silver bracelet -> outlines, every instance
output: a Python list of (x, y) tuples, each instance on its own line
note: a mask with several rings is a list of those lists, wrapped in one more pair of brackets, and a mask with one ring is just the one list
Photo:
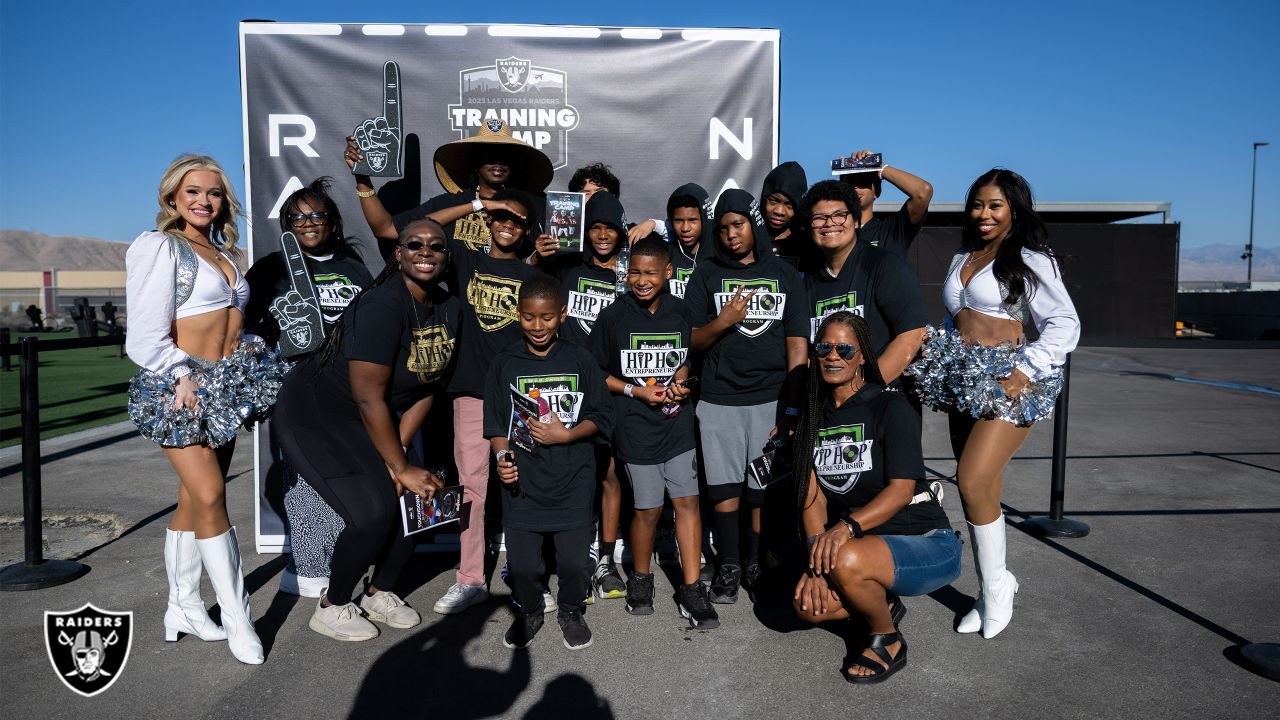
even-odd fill
[(633, 393), (635, 385), (628, 382), (624, 387), (623, 394), (630, 398), (634, 397)]
[(193, 369), (188, 365), (182, 364), (177, 366), (170, 372), (170, 376), (175, 384), (181, 379), (191, 374)]
[(482, 200), (479, 198), (477, 198), (472, 201), (471, 206), (473, 212), (481, 212), (484, 208)]

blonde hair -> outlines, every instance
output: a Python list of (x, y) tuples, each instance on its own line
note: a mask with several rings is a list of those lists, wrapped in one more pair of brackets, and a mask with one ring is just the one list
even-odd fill
[(156, 217), (157, 230), (164, 234), (181, 233), (186, 225), (172, 203), (182, 181), (188, 173), (198, 170), (206, 170), (217, 174), (222, 187), (224, 203), (220, 213), (214, 220), (210, 240), (218, 242), (223, 252), (238, 260), (242, 252), (236, 247), (239, 235), (236, 219), (242, 215), (242, 207), (235, 194), (229, 178), (219, 164), (212, 157), (199, 155), (182, 155), (171, 162), (161, 178), (157, 196), (160, 209)]

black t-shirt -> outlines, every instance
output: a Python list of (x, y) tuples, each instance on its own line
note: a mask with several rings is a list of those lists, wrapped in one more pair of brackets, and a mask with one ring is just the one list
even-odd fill
[[(651, 377), (658, 384), (666, 384), (688, 357), (691, 345), (692, 319), (687, 304), (669, 293), (660, 296), (658, 309), (652, 313), (639, 305), (628, 292), (600, 314), (592, 331), (590, 348), (597, 361), (609, 374), (626, 382), (643, 387)], [(688, 405), (676, 417), (668, 417), (660, 408), (650, 407), (639, 399), (622, 396), (613, 396), (617, 429), (614, 437), (618, 458), (624, 462), (640, 465), (652, 465), (664, 462), (695, 447), (694, 413)]]
[[(303, 254), (315, 286), (326, 333), (330, 332), (346, 308), (362, 289), (370, 286), (373, 281), (372, 275), (358, 256), (344, 248), (325, 261)], [(268, 345), (277, 344), (279, 337), (279, 325), (269, 309), (272, 302), (289, 291), (292, 287), (286, 262), (282, 253), (278, 251), (259, 259), (245, 275), (250, 287), (250, 299), (245, 310), (245, 326), (247, 331), (262, 337)]]
[(866, 242), (870, 245), (894, 251), (904, 256), (923, 225), (911, 223), (909, 211), (905, 203), (900, 210), (891, 214), (877, 214), (857, 231), (858, 243)]
[[(447, 237), (465, 244), (468, 248), (480, 252), (487, 252), (490, 242), (487, 212), (470, 212), (454, 222), (444, 225)], [(436, 195), (420, 206), (393, 216), (393, 222), (398, 232), (403, 230), (406, 225), (436, 211), (462, 205), (470, 205), (477, 197), (476, 189), (469, 189), (459, 193)], [(534, 216), (534, 229), (529, 236), (536, 236), (538, 229), (545, 226), (544, 219), (545, 209), (540, 205), (530, 210)]]
[(744, 296), (752, 289), (759, 289), (752, 300), (745, 320), (719, 337), (704, 356), (700, 399), (719, 405), (738, 406), (757, 405), (777, 400), (785, 379), (787, 366), (786, 337), (808, 337), (808, 314), (805, 306), (806, 294), (798, 271), (766, 251), (755, 264), (746, 265), (714, 257), (700, 263), (688, 284), (685, 299), (689, 306), (694, 327), (702, 327), (712, 321), (740, 286)]
[[(868, 504), (894, 479), (916, 480), (915, 494), (927, 490), (920, 437), (920, 420), (900, 392), (869, 383), (837, 409), (831, 397), (824, 403), (814, 451), (814, 470), (826, 499), (830, 522)], [(884, 535), (920, 535), (939, 528), (951, 528), (940, 503), (929, 501), (906, 506), (882, 525), (865, 530), (869, 533)]]
[(316, 393), (325, 401), (325, 407), (346, 416), (358, 418), (361, 414), (352, 397), (348, 364), (350, 360), (364, 361), (393, 368), (386, 399), (393, 413), (405, 410), (434, 390), (454, 359), (460, 322), (461, 304), (457, 298), (441, 293), (432, 304), (419, 303), (411, 296), (401, 277), (392, 276), (380, 285), (366, 291), (342, 317), (343, 329), (342, 344), (334, 358), (322, 368), (316, 379)]
[(926, 326), (926, 316), (922, 292), (916, 275), (901, 255), (868, 245), (859, 240), (841, 268), (838, 277), (832, 278), (824, 267), (804, 277), (808, 295), (809, 334), (812, 339), (822, 319), (836, 311), (847, 310), (865, 318), (870, 326), (873, 346), (879, 354), (898, 334)]
[(617, 298), (617, 278), (615, 270), (603, 268), (584, 260), (582, 255), (576, 253), (566, 256), (566, 261), (556, 273), (567, 309), (567, 319), (560, 329), (560, 337), (583, 346), (587, 345), (596, 317)]
[(449, 393), (479, 397), (484, 394), (485, 370), (487, 364), (497, 353), (521, 339), (522, 335), (518, 320), (518, 294), (523, 281), (540, 273), (538, 269), (519, 259), (494, 259), (486, 253), (470, 250), (460, 241), (450, 241), (454, 278), (449, 285), (456, 288), (462, 300), (462, 326), (458, 363), (448, 385)]
[[(510, 387), (514, 386), (525, 394), (536, 388), (565, 425), (571, 428), (578, 423), (589, 420), (597, 425), (600, 435), (607, 437), (612, 430), (609, 395), (603, 372), (589, 353), (578, 345), (561, 340), (555, 343), (544, 358), (532, 354), (523, 342), (512, 345), (494, 358), (485, 381), (483, 433), (486, 438), (507, 437), (512, 414)], [(596, 479), (594, 442), (586, 440), (566, 445), (538, 446), (533, 454), (513, 445), (511, 449), (519, 471), (519, 496), (502, 490), (503, 524), (513, 528), (532, 531), (547, 531), (577, 528), (591, 524)]]

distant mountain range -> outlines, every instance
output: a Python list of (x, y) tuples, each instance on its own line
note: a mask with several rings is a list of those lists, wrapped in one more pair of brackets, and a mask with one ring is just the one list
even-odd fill
[[(45, 270), (55, 267), (65, 270), (123, 270), (128, 243), (85, 237), (52, 236), (37, 232), (13, 230), (0, 230), (0, 271)], [(1182, 248), (1179, 275), (1179, 280), (1244, 281), (1247, 265), (1240, 258), (1243, 248), (1238, 245), (1215, 244)], [(1280, 247), (1256, 247), (1254, 256), (1253, 278), (1260, 281), (1280, 280)]]
[(89, 237), (61, 236), (52, 236), (37, 232), (16, 230), (0, 230), (0, 271), (27, 271), (48, 270), (55, 267), (61, 270), (124, 270), (128, 243)]

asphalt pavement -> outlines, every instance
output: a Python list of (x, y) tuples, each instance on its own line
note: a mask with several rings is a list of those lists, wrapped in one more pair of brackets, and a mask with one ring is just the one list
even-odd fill
[[(414, 556), (401, 593), (424, 615), (424, 624), (409, 630), (388, 629), (369, 643), (338, 643), (307, 628), (313, 601), (277, 591), (284, 557), (253, 553), (252, 443), (243, 435), (227, 489), (230, 514), (238, 526), (256, 625), (267, 649), (266, 664), (253, 668), (234, 661), (224, 643), (164, 642), (162, 620), (168, 591), (162, 555), (165, 529), (176, 500), (176, 478), (159, 450), (120, 424), (44, 443), (43, 496), (50, 556), (81, 559), (91, 570), (73, 583), (37, 591), (0, 593), (0, 699), (7, 717), (70, 718), (516, 717), (617, 718), (682, 716), (788, 718), (868, 716), (1073, 718), (1130, 717), (1263, 718), (1280, 714), (1280, 685), (1237, 665), (1235, 648), (1246, 642), (1280, 642), (1280, 395), (1280, 354), (1273, 350), (1084, 348), (1073, 355), (1066, 515), (1092, 526), (1084, 539), (1040, 540), (1017, 527), (1022, 520), (1048, 513), (1052, 424), (1035, 429), (1004, 477), (1010, 567), (1021, 583), (1012, 624), (993, 641), (951, 630), (978, 586), (967, 547), (962, 578), (930, 597), (909, 598), (902, 630), (910, 646), (906, 669), (880, 686), (850, 686), (839, 676), (843, 659), (860, 641), (855, 627), (802, 627), (785, 607), (764, 600), (719, 607), (723, 626), (711, 631), (690, 631), (675, 611), (670, 580), (658, 573), (657, 614), (632, 618), (619, 600), (599, 601), (587, 610), (595, 645), (577, 653), (563, 648), (553, 615), (528, 651), (512, 652), (500, 644), (511, 617), (507, 589), (495, 578), (490, 601), (454, 617), (437, 616), (430, 607), (452, 582), (454, 557), (436, 552)], [(134, 612), (135, 629), (128, 663), (111, 689), (91, 699), (74, 695), (56, 677), (45, 649), (43, 613), (76, 609), (87, 602), (108, 610)], [(18, 452), (0, 450), (0, 559), (21, 557), (21, 476)], [(943, 478), (953, 473), (944, 417), (926, 411), (924, 435), (927, 468)], [(956, 529), (965, 526), (953, 484), (943, 503)], [(203, 597), (215, 602), (206, 579)]]

